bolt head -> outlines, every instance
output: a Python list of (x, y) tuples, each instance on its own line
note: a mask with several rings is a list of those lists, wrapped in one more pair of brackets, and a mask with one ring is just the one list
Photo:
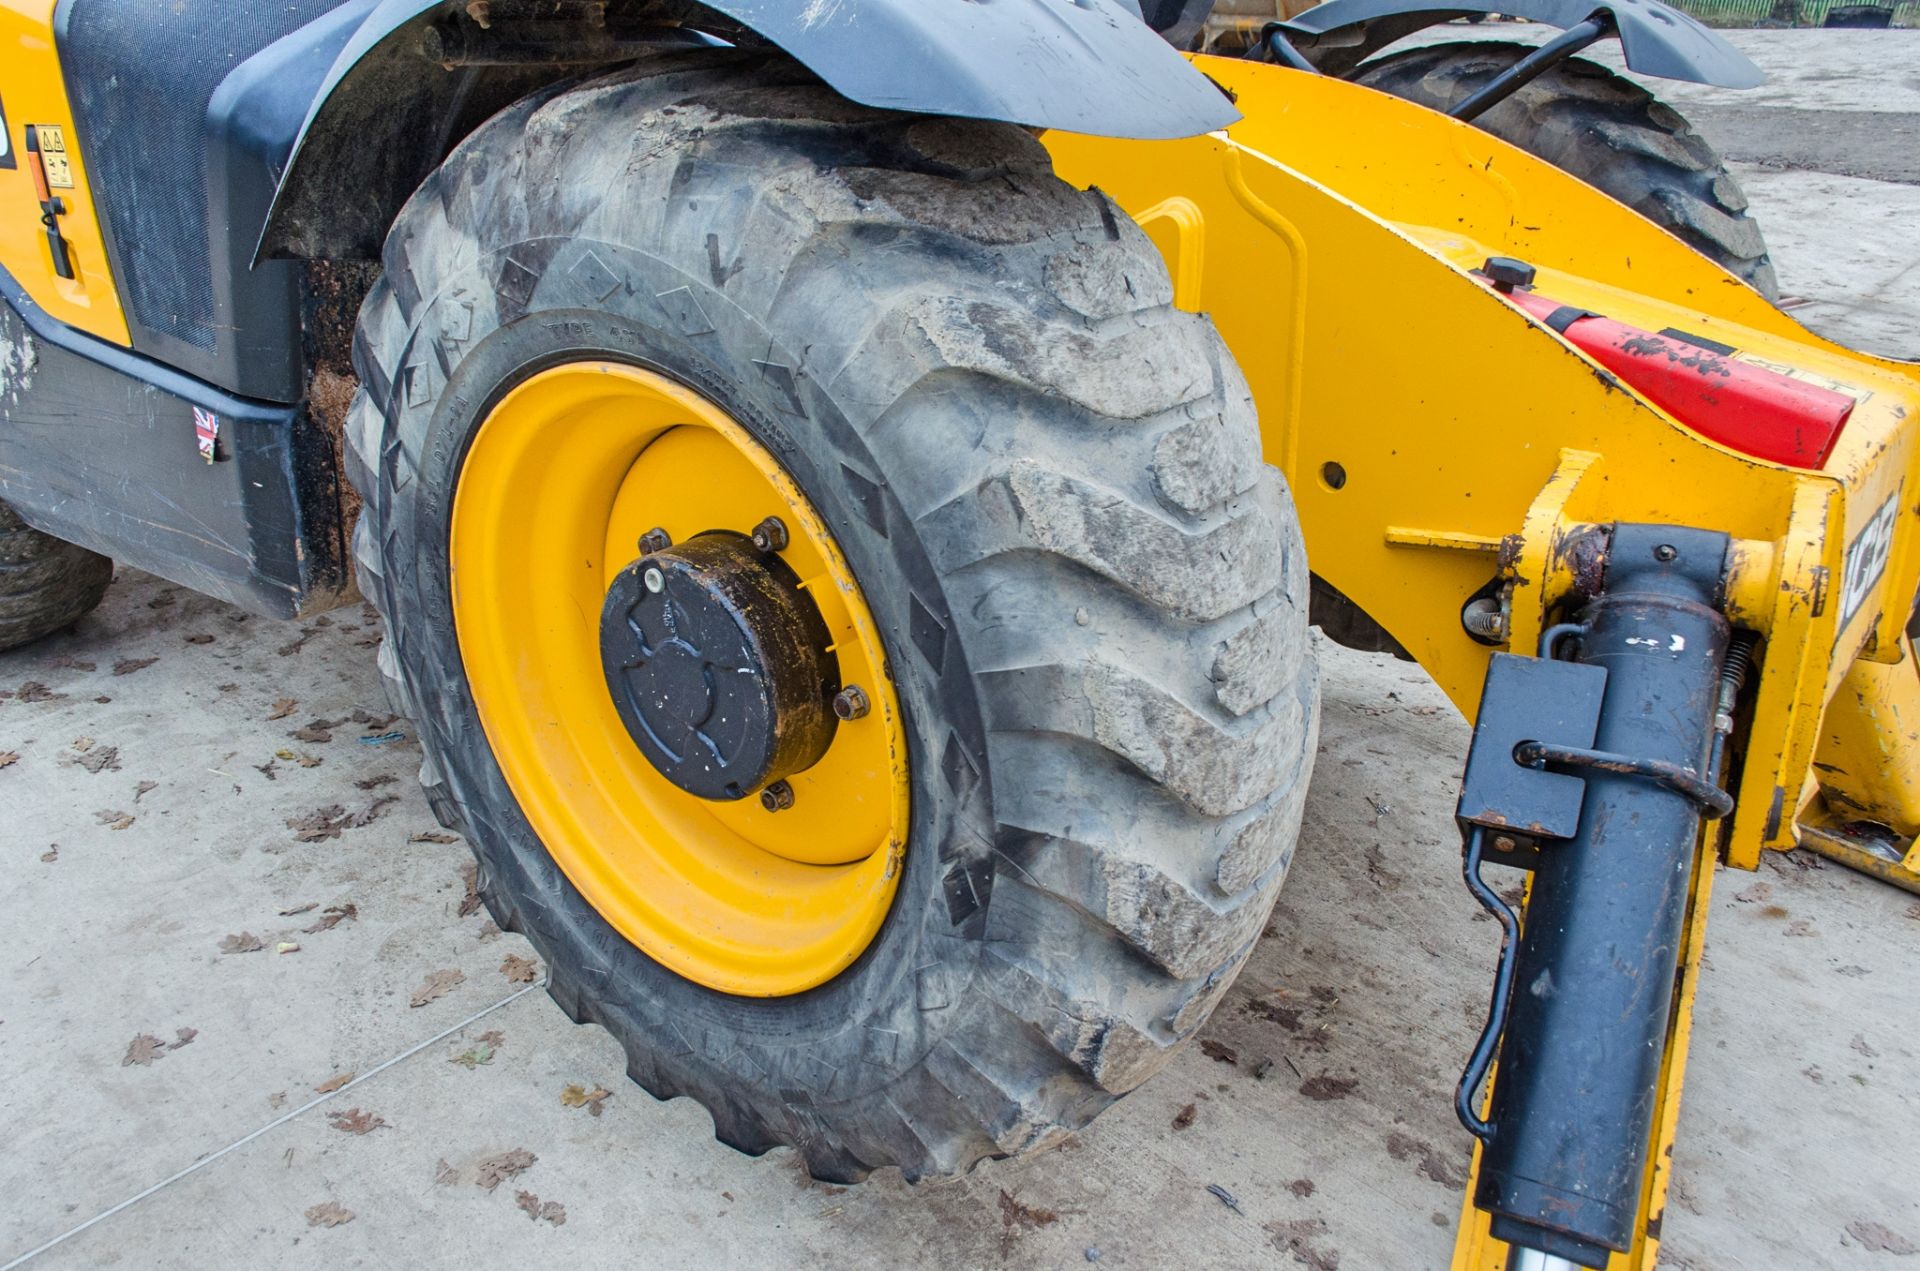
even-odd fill
[(1670, 562), (1677, 558), (1678, 554), (1677, 549), (1669, 544), (1660, 544), (1653, 549), (1653, 557), (1660, 562)]
[(664, 588), (664, 574), (658, 567), (650, 566), (644, 572), (642, 576), (643, 585), (650, 594), (660, 594)]
[(770, 813), (776, 813), (793, 808), (795, 800), (795, 793), (787, 780), (779, 780), (769, 785), (761, 792), (760, 799), (763, 808)]
[(865, 717), (870, 711), (872, 705), (863, 690), (858, 685), (848, 685), (835, 695), (832, 705), (835, 714), (841, 721), (851, 721)]
[(1509, 291), (1517, 287), (1531, 287), (1537, 274), (1535, 268), (1526, 262), (1513, 258), (1496, 256), (1487, 258), (1480, 271), (1500, 290)]
[(642, 535), (638, 541), (638, 549), (643, 554), (655, 554), (672, 546), (672, 538), (664, 528), (655, 527)]
[(779, 517), (768, 517), (754, 527), (751, 537), (756, 549), (766, 553), (775, 553), (785, 550), (790, 541), (787, 527)]
[(1510, 835), (1497, 835), (1493, 841), (1493, 846), (1498, 852), (1509, 853), (1516, 851), (1519, 843)]

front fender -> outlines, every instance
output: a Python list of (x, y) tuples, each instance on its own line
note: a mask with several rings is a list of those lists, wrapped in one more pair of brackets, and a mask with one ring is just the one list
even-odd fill
[[(1342, 73), (1391, 42), (1420, 29), (1459, 18), (1495, 12), (1566, 29), (1603, 10), (1613, 14), (1629, 69), (1644, 75), (1731, 88), (1751, 88), (1765, 81), (1764, 73), (1716, 32), (1660, 0), (1500, 0), (1498, 8), (1471, 5), (1436, 8), (1430, 0), (1327, 0), (1282, 24), (1290, 36), (1299, 36), (1308, 56), (1329, 73)], [(1324, 62), (1316, 48), (1330, 55)]]
[[(1224, 127), (1240, 118), (1228, 98), (1143, 21), (1138, 0), (997, 0), (990, 4), (944, 0), (703, 0), (704, 7), (778, 46), (853, 101), (882, 108), (985, 119), (1120, 138), (1161, 139), (1195, 135)], [(301, 130), (262, 234), (259, 255), (365, 254), (399, 183), (402, 200), (443, 155), (428, 155), (424, 165), (356, 157), (355, 150), (394, 146), (401, 138), (367, 134), (381, 118), (407, 121), (408, 131), (455, 140), (474, 96), (458, 83), (461, 74), (430, 63), (417, 48), (426, 25), (466, 8), (459, 0), (380, 0), (335, 60)], [(358, 204), (330, 223), (325, 198), (303, 193), (327, 186), (356, 190)], [(643, 11), (657, 0), (632, 0)]]

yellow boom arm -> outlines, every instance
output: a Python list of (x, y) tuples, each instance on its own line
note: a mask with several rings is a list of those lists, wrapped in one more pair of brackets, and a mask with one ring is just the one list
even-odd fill
[[(1735, 813), (1699, 843), (1634, 1249), (1613, 1259), (1616, 1269), (1653, 1267), (1713, 858), (1753, 869), (1762, 850), (1814, 845), (1908, 886), (1920, 878), (1911, 836), (1920, 826), (1920, 679), (1904, 632), (1920, 582), (1920, 369), (1850, 351), (1809, 333), (1723, 270), (1618, 203), (1482, 131), (1364, 88), (1268, 65), (1204, 57), (1197, 64), (1236, 99), (1246, 118), (1227, 132), (1171, 143), (1046, 136), (1061, 175), (1112, 194), (1162, 249), (1182, 308), (1210, 313), (1234, 351), (1260, 408), (1266, 456), (1291, 482), (1314, 571), (1390, 632), (1473, 719), (1492, 647), (1463, 629), (1462, 608), (1474, 596), (1491, 597), (1494, 643), (1527, 654), (1580, 586), (1598, 528), (1622, 521), (1708, 528), (1731, 536), (1724, 616), (1758, 641), (1757, 671), (1735, 740)], [(1819, 471), (1769, 462), (1709, 440), (1652, 404), (1549, 327), (1500, 298), (1473, 271), (1496, 255), (1533, 264), (1540, 293), (1650, 331), (1683, 330), (1736, 350), (1740, 358), (1849, 395), (1857, 401), (1832, 453)], [(1457, 1267), (1505, 1268), (1507, 1252), (1469, 1201)], [(1862, 849), (1840, 825), (1885, 825), (1909, 855)]]

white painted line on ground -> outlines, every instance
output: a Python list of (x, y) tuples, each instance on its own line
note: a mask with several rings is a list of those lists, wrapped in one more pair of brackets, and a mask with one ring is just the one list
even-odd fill
[(79, 1234), (133, 1206), (310, 1110), (362, 1084), (397, 1064), (446, 1039), (531, 992), (547, 986), (544, 978), (486, 1007), (462, 1021), (392, 1057), (341, 1086), (294, 1109), (134, 1195), (1, 1266), (0, 1271), (12, 1271)]

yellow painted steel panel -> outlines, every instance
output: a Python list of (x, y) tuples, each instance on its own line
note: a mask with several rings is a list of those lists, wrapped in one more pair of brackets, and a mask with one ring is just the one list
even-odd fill
[[(0, 264), (46, 312), (63, 323), (124, 346), (131, 338), (115, 286), (55, 46), (52, 22), (57, 0), (0, 0), (0, 108), (6, 120), (6, 156), (15, 162), (11, 168), (0, 158)], [(57, 225), (67, 244), (75, 278), (57, 276), (24, 141), (28, 126), (58, 128), (64, 147), (49, 165), (52, 191), (66, 205)], [(61, 168), (69, 169), (70, 188), (59, 185)]]

